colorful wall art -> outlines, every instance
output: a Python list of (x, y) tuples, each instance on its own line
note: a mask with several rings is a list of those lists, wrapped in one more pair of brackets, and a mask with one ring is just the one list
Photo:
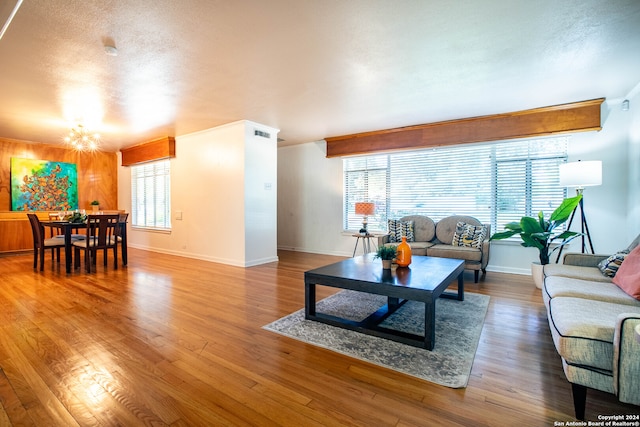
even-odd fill
[(73, 210), (78, 208), (78, 197), (77, 170), (75, 164), (42, 160), (18, 158), (11, 158), (11, 211), (46, 211)]

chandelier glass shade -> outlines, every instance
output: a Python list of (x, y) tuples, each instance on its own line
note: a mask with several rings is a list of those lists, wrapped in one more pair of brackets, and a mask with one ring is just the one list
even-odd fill
[(71, 129), (68, 135), (63, 140), (72, 148), (78, 151), (94, 151), (98, 149), (100, 144), (100, 134), (91, 132), (81, 124), (78, 124), (77, 126)]

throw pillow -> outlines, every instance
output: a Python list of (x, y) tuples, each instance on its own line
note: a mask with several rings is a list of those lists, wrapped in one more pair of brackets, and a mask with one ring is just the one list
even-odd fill
[(388, 220), (388, 231), (390, 235), (390, 242), (394, 243), (402, 241), (402, 236), (406, 236), (408, 242), (414, 242), (414, 222), (412, 221)]
[(606, 276), (611, 277), (615, 276), (620, 266), (625, 259), (629, 252), (625, 250), (626, 251), (621, 251), (608, 257), (607, 259), (603, 260), (598, 263), (598, 267), (602, 273)]
[(638, 246), (640, 245), (640, 234), (639, 234), (626, 249), (627, 252), (630, 252)]
[(640, 300), (640, 246), (638, 246), (630, 252), (620, 266), (617, 273), (612, 280), (612, 282), (621, 288), (626, 293), (636, 299)]
[(456, 226), (456, 230), (453, 237), (452, 246), (464, 246), (468, 247), (481, 248), (482, 244), (486, 237), (487, 229), (485, 225), (474, 225), (461, 222), (457, 222)]

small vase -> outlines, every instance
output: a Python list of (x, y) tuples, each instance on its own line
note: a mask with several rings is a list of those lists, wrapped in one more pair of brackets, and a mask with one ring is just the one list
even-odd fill
[(94, 213), (95, 212), (99, 211), (99, 205), (92, 205), (92, 209)]
[(397, 251), (396, 262), (399, 267), (408, 267), (411, 263), (411, 248), (406, 240), (406, 236), (402, 236), (402, 241), (397, 247)]
[(382, 260), (382, 263), (383, 269), (387, 270), (391, 269), (392, 264), (392, 260)]

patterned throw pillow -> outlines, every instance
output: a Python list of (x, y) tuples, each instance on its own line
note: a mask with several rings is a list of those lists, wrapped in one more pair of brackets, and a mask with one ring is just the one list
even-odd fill
[(414, 241), (414, 221), (407, 221), (393, 220), (389, 219), (388, 222), (388, 232), (390, 237), (389, 241), (393, 243), (400, 242), (402, 241), (402, 236), (406, 236), (409, 243)]
[(627, 256), (629, 252), (625, 250), (617, 253), (610, 256), (606, 259), (599, 262), (598, 267), (602, 273), (606, 276), (614, 278), (620, 266)]
[(481, 248), (482, 244), (486, 237), (487, 229), (485, 225), (473, 225), (462, 222), (458, 222), (456, 225), (456, 230), (453, 237), (452, 246), (463, 246), (468, 247)]

